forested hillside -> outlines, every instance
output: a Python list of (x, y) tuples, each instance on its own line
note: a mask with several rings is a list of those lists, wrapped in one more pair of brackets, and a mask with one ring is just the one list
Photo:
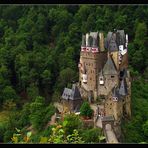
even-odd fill
[[(59, 100), (64, 87), (71, 87), (71, 83), (78, 81), (78, 65), (82, 34), (91, 31), (102, 31), (106, 34), (114, 29), (124, 29), (129, 36), (129, 44), (128, 48), (130, 69), (132, 78), (132, 120), (124, 123), (123, 128), (123, 142), (137, 143), (142, 142), (148, 142), (148, 70), (148, 6), (142, 5), (112, 5), (46, 5), (24, 5), (16, 6), (4, 5), (0, 7), (0, 104), (1, 110), (0, 121), (4, 122), (0, 122), (0, 141), (9, 142), (16, 128), (20, 128), (21, 129), (28, 125), (31, 125), (39, 131), (43, 130), (54, 110), (51, 102)], [(9, 119), (6, 124), (3, 119), (9, 114)], [(45, 135), (47, 135), (47, 130)]]

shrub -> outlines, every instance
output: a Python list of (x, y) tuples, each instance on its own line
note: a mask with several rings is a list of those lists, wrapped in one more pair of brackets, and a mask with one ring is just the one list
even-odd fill
[(104, 136), (102, 134), (102, 129), (98, 128), (94, 128), (92, 129), (87, 129), (83, 130), (81, 135), (83, 139), (86, 143), (100, 143), (101, 142), (100, 137)]
[(68, 134), (72, 134), (72, 133), (74, 129), (78, 129), (82, 128), (83, 124), (83, 123), (80, 118), (80, 117), (74, 114), (69, 114), (64, 117), (63, 126), (65, 131), (68, 136)]
[(93, 111), (90, 106), (88, 102), (84, 102), (80, 108), (80, 114), (81, 116), (85, 116), (91, 118), (93, 114)]

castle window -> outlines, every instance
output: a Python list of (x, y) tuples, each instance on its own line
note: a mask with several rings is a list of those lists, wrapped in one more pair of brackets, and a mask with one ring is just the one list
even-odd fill
[(103, 85), (104, 83), (104, 81), (102, 75), (99, 79), (100, 85)]
[(112, 74), (111, 78), (115, 78), (114, 77)]
[(111, 111), (111, 108), (110, 109)]
[(113, 101), (118, 101), (118, 98), (117, 97), (113, 97)]
[(112, 105), (112, 103), (109, 104)]

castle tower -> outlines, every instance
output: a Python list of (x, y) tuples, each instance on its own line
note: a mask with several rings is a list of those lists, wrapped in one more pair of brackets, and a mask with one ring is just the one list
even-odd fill
[(114, 32), (108, 32), (107, 37), (105, 40), (105, 48), (107, 48), (109, 52), (110, 55), (112, 55), (115, 65), (118, 71), (119, 70), (125, 68), (127, 68), (128, 64), (128, 58), (127, 49), (128, 41), (128, 37), (127, 33), (125, 36), (124, 30), (114, 30)]
[[(103, 96), (101, 95), (107, 96), (112, 89), (113, 87), (118, 85), (118, 73), (113, 60), (111, 56), (109, 55), (108, 54), (108, 59), (102, 70), (99, 75), (99, 79), (98, 90), (98, 95), (99, 95)], [(103, 83), (102, 81), (103, 79)]]
[[(82, 42), (80, 55), (79, 72), (79, 84), (81, 85), (81, 89), (82, 88), (88, 92), (92, 92), (94, 99), (96, 99), (97, 95), (98, 77), (98, 73), (99, 73), (106, 62), (107, 58), (107, 52), (105, 51), (100, 51), (105, 49), (103, 49), (103, 37), (104, 36), (100, 35), (101, 39), (101, 50), (100, 49), (99, 40), (99, 36), (98, 32), (91, 32), (84, 35), (82, 37)], [(84, 67), (85, 69), (85, 74), (84, 71)]]

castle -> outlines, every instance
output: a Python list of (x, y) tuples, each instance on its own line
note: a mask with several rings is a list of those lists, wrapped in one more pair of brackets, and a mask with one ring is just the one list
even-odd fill
[[(128, 68), (128, 35), (124, 33), (124, 30), (115, 30), (112, 32), (108, 32), (108, 33), (105, 39), (103, 32), (94, 32), (86, 33), (86, 35), (82, 35), (82, 41), (80, 55), (80, 60), (78, 65), (79, 69), (79, 85), (73, 85), (73, 89), (69, 89), (65, 88), (62, 96), (63, 100), (66, 100), (66, 96), (70, 96), (68, 100), (72, 100), (72, 102), (78, 102), (70, 108), (74, 111), (77, 106), (76, 104), (81, 103), (83, 99), (87, 99), (91, 103), (97, 103), (99, 107), (99, 113), (102, 117), (113, 116), (116, 124), (120, 124), (122, 118), (131, 118), (131, 85), (130, 74)], [(78, 89), (80, 93), (77, 98), (71, 97), (72, 90), (74, 91)], [(78, 90), (77, 93), (78, 95)], [(75, 103), (70, 103), (73, 104)]]
[(93, 32), (88, 33), (82, 36), (82, 42), (80, 55), (79, 70), (79, 84), (81, 96), (85, 98), (88, 98), (90, 102), (95, 101), (99, 101), (101, 106), (100, 114), (103, 116), (114, 115), (115, 121), (120, 122), (122, 117), (131, 117), (131, 107), (130, 109), (131, 101), (131, 85), (130, 74), (128, 68), (128, 35), (124, 33), (124, 30), (115, 30), (112, 32), (108, 32), (107, 37), (104, 39), (103, 33)]

